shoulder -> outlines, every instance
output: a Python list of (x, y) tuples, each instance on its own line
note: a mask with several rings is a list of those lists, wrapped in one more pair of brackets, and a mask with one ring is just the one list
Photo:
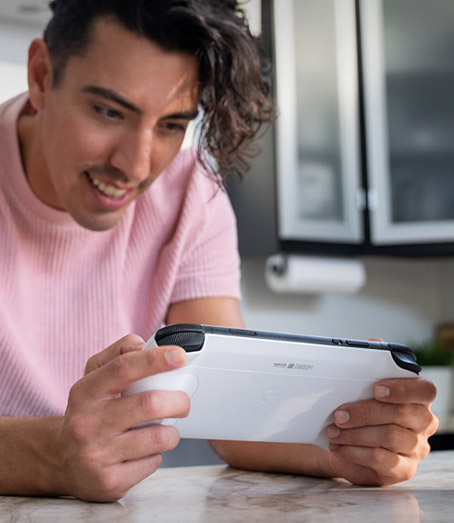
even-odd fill
[(196, 190), (201, 198), (207, 196), (211, 197), (217, 190), (220, 186), (218, 182), (211, 173), (208, 172), (201, 164), (198, 158), (198, 154), (196, 149), (184, 149), (179, 152), (172, 162), (161, 174), (155, 182), (156, 190), (160, 185), (167, 190), (171, 190), (177, 194), (186, 195), (188, 190)]
[(147, 243), (156, 249), (156, 245), (172, 245), (177, 249), (202, 242), (208, 238), (219, 237), (226, 234), (234, 240), (236, 233), (236, 220), (228, 197), (224, 188), (218, 184), (214, 177), (205, 171), (198, 160), (196, 151), (184, 150), (179, 153), (172, 163), (160, 175), (145, 193), (139, 197), (132, 210), (132, 221), (129, 226), (131, 238), (141, 237), (140, 244)]
[(172, 162), (159, 176), (147, 191), (138, 201), (138, 205), (159, 214), (167, 215), (176, 213), (181, 216), (181, 211), (185, 209), (197, 214), (214, 205), (224, 205), (229, 208), (229, 202), (224, 188), (211, 173), (207, 172), (200, 163), (198, 159), (197, 151), (193, 149), (186, 149), (179, 152)]
[(0, 156), (9, 155), (16, 150), (14, 146), (17, 141), (17, 130), (16, 130), (18, 118), (28, 99), (27, 93), (23, 93), (0, 104), (0, 146), (3, 150), (3, 154)]
[(24, 93), (4, 102), (0, 106), (0, 175), (4, 170), (9, 177), (12, 170), (21, 170), (21, 166), (19, 154), (19, 147), (17, 133), (17, 121), (20, 113), (27, 101), (27, 94)]
[(28, 100), (28, 93), (22, 93), (0, 104), (0, 119), (2, 122), (5, 121), (10, 124), (12, 124), (16, 121), (19, 114)]

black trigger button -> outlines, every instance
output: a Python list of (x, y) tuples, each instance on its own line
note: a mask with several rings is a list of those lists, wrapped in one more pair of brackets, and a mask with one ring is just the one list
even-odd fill
[(203, 332), (177, 332), (173, 333), (169, 333), (168, 335), (160, 337), (158, 344), (159, 346), (168, 345), (176, 345), (181, 347), (187, 352), (195, 352), (200, 351), (203, 347), (205, 339), (205, 336)]

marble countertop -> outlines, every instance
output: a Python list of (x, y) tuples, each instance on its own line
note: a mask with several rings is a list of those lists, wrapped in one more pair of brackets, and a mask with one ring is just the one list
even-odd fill
[(87, 503), (72, 499), (53, 499), (18, 497), (0, 497), (0, 519), (1, 523), (32, 522), (125, 522), (225, 522), (310, 521), (387, 522), (411, 522), (428, 521), (452, 523), (454, 511), (454, 451), (439, 451), (431, 453), (421, 464), (415, 478), (391, 487), (383, 488), (358, 487), (341, 480), (331, 480), (275, 474), (256, 473), (237, 470), (222, 465), (199, 467), (185, 467), (161, 469), (131, 490), (126, 497), (116, 503), (108, 504)]

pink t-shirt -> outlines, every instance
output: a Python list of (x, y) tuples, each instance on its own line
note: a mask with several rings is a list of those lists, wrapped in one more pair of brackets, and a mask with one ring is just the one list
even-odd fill
[(0, 106), (0, 415), (13, 416), (60, 415), (65, 411), (70, 386), (82, 376), (87, 359), (125, 334), (136, 333), (146, 339), (162, 325), (170, 303), (194, 298), (214, 296), (239, 297), (239, 259), (237, 248), (235, 219), (227, 196), (198, 165), (194, 151), (181, 151), (172, 163), (137, 201), (130, 205), (118, 225), (104, 232), (95, 232), (82, 228), (67, 213), (48, 207), (36, 197), (29, 186), (21, 163), (16, 128), (17, 118), (27, 99), (24, 94)]

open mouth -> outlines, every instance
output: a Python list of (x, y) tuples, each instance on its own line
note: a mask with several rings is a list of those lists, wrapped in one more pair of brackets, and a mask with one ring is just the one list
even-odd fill
[(118, 200), (122, 198), (128, 191), (128, 189), (119, 189), (111, 185), (109, 185), (93, 177), (86, 171), (86, 176), (91, 183), (102, 195), (107, 197), (113, 200)]

